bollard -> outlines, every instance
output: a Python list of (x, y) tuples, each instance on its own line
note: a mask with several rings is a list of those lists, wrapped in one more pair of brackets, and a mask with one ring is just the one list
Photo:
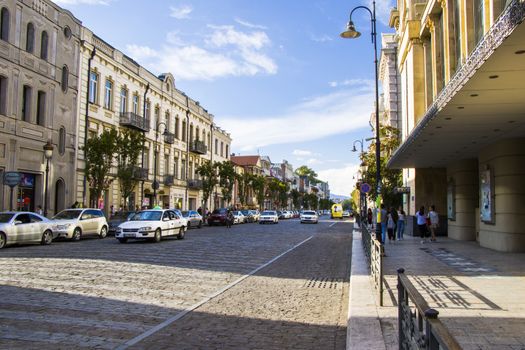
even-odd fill
[(430, 319), (437, 320), (439, 312), (437, 310), (433, 309), (429, 309), (425, 311), (426, 327), (425, 332), (426, 348), (430, 350), (439, 350), (440, 348), (439, 342), (437, 340), (433, 335), (431, 322), (427, 320)]
[(403, 322), (403, 318), (404, 296), (404, 290), (403, 286), (401, 282), (400, 275), (404, 273), (404, 268), (400, 268), (397, 270), (398, 276), (398, 282), (397, 286), (398, 290), (398, 327), (399, 345), (399, 349), (402, 349), (405, 342), (405, 338), (403, 328), (402, 326)]

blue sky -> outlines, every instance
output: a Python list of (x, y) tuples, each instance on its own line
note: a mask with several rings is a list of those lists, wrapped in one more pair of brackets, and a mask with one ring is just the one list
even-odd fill
[[(339, 35), (345, 28), (351, 8), (361, 5), (371, 6), (371, 1), (307, 0), (269, 0), (263, 1), (231, 0), (189, 0), (185, 1), (143, 0), (58, 0), (57, 4), (69, 10), (96, 34), (112, 45), (130, 56), (154, 73), (172, 72), (176, 80), (176, 86), (194, 99), (215, 116), (215, 122), (233, 135), (232, 152), (243, 155), (255, 154), (268, 155), (274, 163), (285, 159), (295, 166), (306, 165), (314, 169), (322, 180), (329, 182), (333, 194), (348, 195), (352, 189), (359, 160), (351, 150), (355, 140), (373, 136), (369, 124), (370, 115), (373, 110), (374, 86), (373, 46), (370, 37), (370, 16), (363, 9), (354, 13), (353, 20), (363, 36), (356, 40), (340, 39)], [(378, 21), (378, 33), (393, 31), (387, 26), (389, 11), (395, 1), (391, 0), (376, 1)]]

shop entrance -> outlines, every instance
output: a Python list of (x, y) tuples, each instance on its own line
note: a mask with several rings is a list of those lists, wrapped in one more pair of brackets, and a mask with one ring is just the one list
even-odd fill
[(35, 179), (36, 175), (32, 174), (25, 173), (21, 173), (21, 178), (18, 186), (17, 195), (17, 211), (35, 211)]

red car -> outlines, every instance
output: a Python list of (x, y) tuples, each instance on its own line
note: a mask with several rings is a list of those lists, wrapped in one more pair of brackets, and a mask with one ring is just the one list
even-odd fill
[(227, 216), (228, 210), (225, 208), (221, 208), (219, 209), (215, 209), (210, 216), (209, 216), (207, 221), (209, 226), (218, 225), (226, 225)]

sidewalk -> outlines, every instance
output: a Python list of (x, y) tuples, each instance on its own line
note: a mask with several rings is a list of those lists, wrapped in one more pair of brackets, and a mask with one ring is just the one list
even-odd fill
[[(438, 242), (421, 244), (419, 238), (408, 236), (403, 240), (385, 244), (385, 254), (383, 265), (385, 286), (383, 307), (378, 307), (376, 293), (370, 280), (358, 291), (353, 283), (358, 281), (361, 274), (354, 277), (354, 273), (360, 270), (368, 272), (365, 259), (358, 256), (358, 251), (362, 254), (361, 235), (360, 231), (354, 231), (352, 266), (347, 345), (347, 349), (357, 349), (355, 341), (370, 325), (371, 320), (377, 320), (381, 328), (382, 343), (367, 348), (372, 349), (398, 349), (397, 304), (397, 268), (405, 268), (405, 273), (427, 301), (429, 306), (439, 311), (439, 318), (464, 349), (480, 349), (525, 350), (525, 254), (502, 253), (480, 247), (476, 242), (457, 241), (439, 236)], [(365, 310), (358, 297), (369, 294), (374, 296), (368, 301), (373, 301), (375, 306), (366, 308), (366, 316), (361, 312)], [(361, 314), (357, 317), (351, 311), (360, 310)], [(373, 327), (378, 338), (379, 327)]]

